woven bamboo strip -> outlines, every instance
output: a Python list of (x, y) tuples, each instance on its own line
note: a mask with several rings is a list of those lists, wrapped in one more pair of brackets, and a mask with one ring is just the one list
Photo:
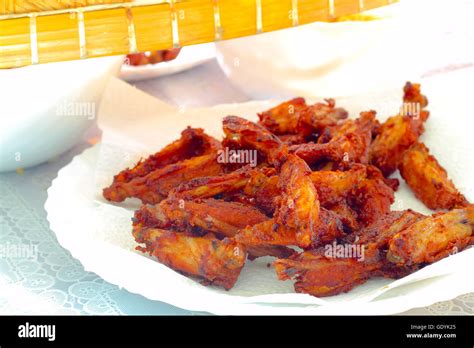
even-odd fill
[[(78, 8), (65, 8), (50, 10), (39, 6), (40, 2), (35, 1), (40, 12), (5, 14), (0, 16), (0, 68), (18, 67), (30, 64), (122, 54), (140, 51), (167, 49), (177, 45), (182, 46), (252, 35), (318, 21), (331, 21), (336, 17), (359, 13), (360, 11), (390, 4), (393, 0), (187, 0), (177, 1), (165, 0), (126, 2), (103, 0), (104, 4), (94, 5), (91, 0), (81, 0), (81, 4), (89, 5)], [(26, 4), (34, 1), (15, 1), (15, 6), (11, 5), (12, 0), (0, 0), (0, 10), (18, 10), (17, 4), (22, 4), (21, 11), (27, 8)], [(79, 2), (74, 2), (72, 6), (76, 7)]]

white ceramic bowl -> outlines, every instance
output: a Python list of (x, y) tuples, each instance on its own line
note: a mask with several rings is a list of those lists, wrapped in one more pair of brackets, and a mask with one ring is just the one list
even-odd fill
[(86, 130), (95, 123), (100, 99), (105, 86), (110, 77), (118, 74), (123, 58), (117, 56), (85, 60), (36, 65), (13, 69), (0, 70), (0, 93), (1, 97), (0, 112), (0, 172), (30, 167), (39, 164), (57, 156), (73, 147), (83, 136)]
[(403, 85), (407, 78), (413, 76), (409, 59), (418, 53), (410, 49), (416, 42), (411, 35), (406, 35), (406, 31), (412, 28), (410, 23), (402, 25), (404, 17), (400, 14), (406, 10), (400, 3), (371, 11), (378, 19), (370, 21), (350, 21), (330, 23), (315, 23), (254, 36), (220, 42), (216, 44), (218, 62), (233, 84), (251, 97), (261, 99), (276, 97), (286, 98), (299, 95), (311, 97), (342, 97), (361, 94), (369, 90)]

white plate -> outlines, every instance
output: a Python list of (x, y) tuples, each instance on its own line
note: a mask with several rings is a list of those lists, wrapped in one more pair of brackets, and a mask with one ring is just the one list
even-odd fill
[[(138, 205), (133, 199), (119, 205), (108, 204), (101, 196), (101, 189), (110, 183), (114, 174), (133, 163), (143, 152), (139, 153), (127, 145), (124, 137), (115, 132), (104, 130), (104, 139), (118, 139), (115, 144), (103, 143), (87, 150), (60, 171), (48, 192), (48, 199), (45, 205), (51, 229), (56, 233), (59, 243), (83, 263), (86, 270), (95, 272), (106, 280), (153, 300), (163, 301), (185, 309), (222, 314), (391, 314), (449, 299), (474, 290), (474, 282), (471, 266), (474, 261), (474, 248), (469, 249), (433, 264), (400, 280), (373, 279), (345, 294), (321, 299), (302, 294), (295, 294), (291, 282), (278, 281), (272, 268), (266, 268), (269, 258), (247, 263), (235, 287), (230, 292), (214, 287), (205, 287), (134, 250), (136, 245), (131, 235), (131, 218)], [(470, 200), (474, 200), (474, 165), (472, 158), (474, 139), (471, 135), (473, 123), (469, 107), (471, 76), (463, 71), (458, 77), (424, 81), (424, 90), (430, 99), (431, 114), (423, 140), (446, 168), (454, 180)], [(112, 120), (128, 119), (130, 126), (119, 128), (124, 132), (136, 132), (132, 142), (138, 142), (147, 131), (152, 135), (157, 150), (179, 134), (184, 125), (201, 126), (217, 137), (221, 134), (219, 122), (224, 115), (235, 114), (255, 120), (255, 112), (268, 108), (268, 102), (254, 102), (186, 110), (186, 114), (157, 100), (134, 104), (133, 111), (144, 118), (139, 121), (130, 112), (130, 100), (121, 97), (121, 91), (115, 91), (116, 99), (102, 101), (106, 110), (111, 103), (110, 116)], [(387, 99), (347, 100), (339, 102), (354, 115), (369, 105), (377, 109), (399, 98), (400, 91), (387, 95)], [(424, 213), (428, 212), (402, 181), (393, 209), (413, 208)], [(122, 93), (133, 96), (125, 85)], [(156, 129), (167, 130), (157, 136)], [(104, 111), (100, 119), (108, 118)], [(463, 88), (455, 88), (464, 82)]]
[(121, 68), (120, 78), (130, 82), (139, 81), (172, 74), (187, 70), (204, 63), (214, 58), (216, 54), (215, 51), (215, 43), (209, 43), (183, 47), (176, 59), (166, 62), (162, 62), (155, 64), (149, 64), (141, 66), (132, 66), (125, 64)]

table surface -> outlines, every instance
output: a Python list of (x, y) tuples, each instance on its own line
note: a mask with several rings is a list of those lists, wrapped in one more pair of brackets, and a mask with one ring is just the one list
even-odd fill
[[(85, 141), (55, 160), (24, 171), (0, 174), (0, 245), (14, 244), (37, 248), (34, 258), (17, 257), (0, 258), (0, 314), (105, 314), (118, 315), (122, 314), (139, 315), (198, 315), (202, 314), (181, 309), (162, 302), (152, 301), (108, 283), (93, 273), (84, 271), (80, 262), (72, 257), (69, 252), (59, 245), (54, 234), (49, 228), (44, 207), (47, 196), (47, 190), (59, 169), (68, 164), (74, 156), (80, 153), (89, 145)], [(231, 85), (215, 59), (191, 70), (177, 74), (135, 83), (136, 87), (169, 103), (190, 106), (205, 106), (223, 103), (248, 101), (248, 97)], [(438, 24), (437, 28), (450, 48), (441, 51), (433, 44), (433, 60), (428, 67), (424, 61), (423, 70), (444, 72), (451, 67), (459, 68), (459, 63), (473, 64), (472, 55), (460, 57), (458, 48), (466, 47), (466, 40), (472, 45), (471, 31), (465, 36), (468, 31), (467, 24), (458, 19), (455, 25), (459, 33), (454, 37), (452, 28)], [(474, 314), (474, 292), (449, 301), (439, 302), (428, 307), (412, 309), (404, 313), (409, 315), (424, 314)]]

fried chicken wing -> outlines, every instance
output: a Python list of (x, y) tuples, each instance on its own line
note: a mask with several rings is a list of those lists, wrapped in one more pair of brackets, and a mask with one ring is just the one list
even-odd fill
[(331, 142), (322, 144), (311, 142), (289, 146), (289, 151), (306, 161), (310, 166), (320, 161), (325, 160), (333, 161), (338, 163), (344, 161), (345, 159), (349, 160), (349, 152), (351, 149), (351, 142), (345, 137), (341, 137)]
[(348, 113), (344, 108), (335, 108), (336, 104), (334, 99), (325, 99), (325, 103), (317, 103), (300, 112), (300, 117), (298, 123), (297, 129), (305, 134), (309, 132), (313, 133), (322, 134), (325, 130), (338, 124), (342, 120), (347, 119)]
[(235, 237), (237, 241), (249, 247), (265, 245), (277, 245), (284, 246), (297, 245), (296, 232), (295, 230), (288, 227), (283, 227), (280, 225), (272, 218), (259, 224), (247, 227), (240, 231)]
[(242, 189), (249, 181), (253, 174), (259, 173), (259, 171), (248, 166), (245, 166), (238, 170), (216, 176), (195, 178), (190, 181), (181, 184), (170, 191), (169, 196), (178, 199), (192, 200), (193, 199), (214, 197), (226, 193), (230, 193)]
[(195, 276), (202, 279), (207, 283), (223, 287), (227, 290), (231, 289), (236, 282), (245, 263), (246, 257), (246, 252), (244, 247), (235, 241), (230, 239), (219, 240), (211, 237), (193, 237), (172, 231), (157, 229), (147, 229), (133, 232), (137, 235), (140, 234), (140, 239), (149, 241), (149, 245), (143, 250), (148, 252), (160, 262), (173, 269), (189, 276)]
[(296, 230), (296, 239), (299, 246), (304, 247), (311, 245), (313, 232), (317, 225), (320, 209), (320, 205), (317, 192), (310, 178), (311, 171), (305, 162), (301, 159), (294, 155), (289, 155), (281, 169), (279, 180), (279, 187), (282, 194), (279, 209), (275, 216), (276, 223), (286, 228), (290, 228)]
[(341, 120), (346, 119), (348, 115), (347, 111), (341, 108), (336, 108), (334, 99), (326, 99), (324, 103), (317, 103), (313, 105), (307, 105), (303, 98), (294, 98), (258, 115), (260, 120), (258, 123), (277, 135), (292, 134), (297, 134), (304, 137), (314, 133), (322, 133), (328, 127), (336, 125)]
[(201, 156), (216, 150), (220, 147), (220, 142), (206, 134), (201, 128), (195, 128), (187, 127), (181, 134), (181, 138), (168, 145), (160, 151), (150, 156), (146, 160), (142, 160), (131, 169), (125, 169), (114, 177), (114, 182), (128, 182), (135, 178), (144, 176), (156, 170), (177, 162), (197, 156)]
[(356, 163), (368, 164), (369, 147), (372, 139), (372, 130), (374, 126), (375, 118), (375, 111), (363, 112), (359, 118), (355, 120), (347, 120), (339, 126), (334, 127), (329, 131), (330, 139), (328, 143), (316, 143), (312, 142), (290, 146), (290, 151), (306, 161), (310, 165), (322, 160), (329, 160), (336, 163), (342, 168), (347, 168)]
[(470, 205), (464, 208), (456, 209), (446, 213), (438, 213), (423, 219), (394, 235), (389, 242), (389, 250), (386, 258), (393, 263), (399, 265), (427, 263), (431, 263), (439, 260), (454, 252), (461, 250), (474, 241), (473, 237), (474, 219), (474, 205)]
[(399, 115), (390, 118), (382, 125), (379, 134), (371, 144), (369, 157), (371, 163), (380, 168), (385, 176), (388, 176), (394, 172), (400, 162), (404, 152), (406, 150), (417, 141), (419, 136), (422, 132), (420, 124), (410, 116), (403, 116)]
[(396, 116), (391, 117), (384, 123), (379, 128), (377, 137), (375, 138), (370, 147), (369, 160), (382, 171), (385, 176), (392, 174), (397, 168), (402, 159), (404, 152), (417, 141), (420, 135), (424, 132), (424, 128), (423, 124), (430, 114), (424, 108), (428, 103), (426, 97), (421, 94), (419, 85), (407, 82), (404, 88), (404, 103), (400, 114)]
[(242, 230), (236, 237), (239, 241), (247, 245), (271, 244), (282, 245), (296, 245), (302, 248), (306, 248), (334, 240), (343, 233), (343, 226), (337, 214), (320, 207), (317, 192), (311, 179), (311, 171), (303, 160), (293, 155), (288, 155), (287, 159), (281, 168), (278, 184), (281, 196), (273, 219)]
[(296, 98), (280, 104), (264, 112), (258, 114), (259, 120), (259, 124), (263, 126), (273, 133), (279, 135), (289, 133), (296, 133), (300, 112), (304, 110), (308, 107), (304, 98)]
[(272, 216), (279, 205), (281, 192), (278, 186), (279, 178), (276, 174), (269, 177), (263, 173), (259, 172), (258, 173), (254, 173), (244, 188), (243, 193), (248, 199), (248, 203), (250, 203), (257, 206), (268, 215)]
[(295, 279), (295, 291), (299, 293), (306, 293), (314, 296), (321, 297), (336, 295), (342, 292), (346, 292), (359, 285), (365, 282), (378, 270), (382, 267), (382, 263), (378, 260), (377, 249), (365, 250), (363, 260), (356, 257), (334, 257), (327, 255), (324, 250), (313, 250), (304, 252), (286, 259), (278, 259), (273, 263), (278, 277), (281, 280)]
[(245, 205), (237, 202), (229, 202), (213, 199), (207, 199), (198, 201), (168, 201), (161, 205), (165, 211), (167, 216), (174, 221), (178, 228), (186, 228), (186, 226), (196, 227), (205, 231), (213, 232), (228, 237), (232, 237), (245, 227), (254, 225), (262, 222), (268, 220), (267, 216), (254, 207)]
[(144, 203), (154, 204), (159, 202), (166, 197), (171, 190), (182, 183), (199, 177), (214, 176), (222, 173), (223, 169), (217, 160), (215, 152), (207, 155), (195, 157), (172, 164), (156, 170), (142, 177), (135, 178), (128, 182), (115, 182), (110, 187), (103, 189), (103, 195), (107, 200), (115, 202), (120, 202), (129, 197), (134, 197), (138, 198)]
[(366, 226), (376, 221), (381, 217), (387, 214), (390, 210), (391, 204), (395, 201), (394, 192), (391, 187), (385, 184), (383, 180), (373, 179), (368, 178), (361, 181), (352, 191), (349, 198), (349, 204), (357, 213), (358, 217), (358, 221), (362, 226)]
[(374, 243), (379, 248), (386, 249), (391, 238), (398, 233), (424, 218), (425, 216), (410, 209), (403, 211), (392, 211), (377, 220), (368, 226), (348, 236), (347, 240), (353, 243), (366, 244)]
[(244, 149), (248, 148), (255, 149), (266, 156), (267, 160), (277, 168), (284, 159), (287, 153), (287, 146), (281, 142), (279, 138), (262, 126), (242, 118), (235, 116), (226, 116), (223, 121), (223, 129), (226, 137), (224, 141), (226, 144), (231, 143), (237, 144), (238, 147)]
[(353, 189), (353, 188), (358, 186), (367, 176), (367, 167), (360, 164), (355, 164), (352, 168), (346, 171), (313, 171), (311, 174), (311, 179), (318, 193), (319, 199), (323, 205), (334, 204), (346, 199)]
[[(211, 232), (220, 237), (233, 237), (242, 229), (268, 220), (268, 218), (257, 209), (237, 202), (229, 202), (211, 199), (196, 201), (180, 201), (170, 200), (162, 201), (159, 205), (151, 206), (144, 206), (135, 213), (135, 225), (150, 227), (169, 228), (187, 232), (193, 234), (203, 235)], [(248, 252), (251, 259), (262, 256), (266, 256), (287, 257), (293, 253), (291, 249), (281, 246), (261, 245), (257, 247), (249, 247)]]
[(464, 196), (460, 193), (453, 183), (448, 177), (446, 170), (440, 165), (434, 156), (430, 155), (428, 148), (423, 143), (414, 143), (403, 155), (399, 168), (401, 175), (418, 198), (429, 208), (434, 210), (439, 209), (451, 209), (465, 206), (469, 203)]

